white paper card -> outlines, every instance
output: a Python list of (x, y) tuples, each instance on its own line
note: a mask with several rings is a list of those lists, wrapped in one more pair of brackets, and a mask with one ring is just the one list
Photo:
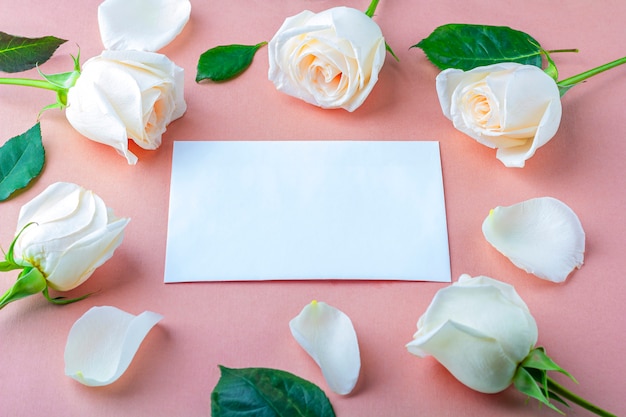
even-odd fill
[(438, 142), (370, 141), (179, 141), (174, 144), (164, 282), (264, 280), (334, 279), (450, 281), (450, 264), (441, 167)]

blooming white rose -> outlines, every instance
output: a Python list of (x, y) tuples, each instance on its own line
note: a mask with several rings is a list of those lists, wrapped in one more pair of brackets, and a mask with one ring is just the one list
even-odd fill
[(495, 393), (506, 389), (512, 382), (517, 367), (529, 353), (537, 341), (538, 331), (535, 321), (526, 305), (512, 286), (484, 276), (472, 278), (468, 275), (462, 275), (457, 282), (438, 291), (427, 310), (419, 319), (413, 341), (406, 345), (409, 352), (422, 357), (433, 356), (461, 382), (475, 390), (486, 393)]
[(342, 108), (351, 112), (358, 108), (365, 100), (378, 80), (378, 74), (384, 63), (386, 51), (384, 38), (378, 25), (362, 11), (345, 7), (335, 7), (316, 14), (308, 10), (286, 19), (268, 45), (269, 65), (269, 78), (275, 85), (278, 90), (323, 108)]
[(496, 157), (508, 167), (523, 167), (526, 160), (533, 156), (536, 150), (547, 143), (557, 132), (560, 122), (562, 111), (559, 90), (554, 80), (538, 67), (513, 63), (502, 63), (476, 68), (466, 72), (456, 69), (448, 69), (441, 72), (436, 78), (436, 86), (442, 110), (445, 116), (452, 121), (456, 128), (486, 146), (497, 149)]
[(51, 288), (61, 291), (71, 290), (85, 281), (95, 270), (112, 256), (115, 250), (122, 242), (124, 229), (130, 219), (116, 217), (99, 196), (75, 184), (59, 182), (49, 186), (44, 191), (22, 207), (20, 211), (17, 228), (18, 237), (14, 243), (13, 256), (15, 263), (27, 267), (34, 267), (39, 270)]
[(162, 135), (169, 123), (183, 115), (186, 109), (183, 93), (183, 69), (177, 66), (165, 56), (157, 53), (131, 50), (127, 51), (105, 51), (99, 56), (92, 58), (85, 63), (76, 84), (68, 90), (66, 116), (71, 125), (83, 135), (90, 139), (113, 147), (121, 154), (125, 156), (130, 164), (135, 164), (138, 158), (128, 150), (128, 138), (132, 140), (144, 149), (155, 149), (160, 146)]

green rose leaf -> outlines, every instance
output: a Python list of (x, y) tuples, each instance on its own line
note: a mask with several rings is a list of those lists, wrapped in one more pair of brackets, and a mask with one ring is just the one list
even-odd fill
[(53, 36), (47, 36), (39, 38), (29, 38), (14, 36), (0, 31), (0, 71), (11, 73), (26, 71), (44, 63), (52, 56), (58, 47), (67, 41)]
[(212, 417), (305, 417), (335, 417), (334, 411), (327, 397), (321, 389), (312, 383), (287, 372), (268, 368), (254, 368), (232, 369), (220, 366), (221, 377), (211, 395), (211, 413)]
[(261, 47), (267, 44), (267, 42), (262, 42), (255, 45), (241, 45), (237, 44), (215, 47), (206, 51), (200, 56), (197, 67), (196, 83), (208, 79), (217, 82), (229, 80), (243, 73), (251, 64), (254, 56)]
[(42, 171), (45, 159), (45, 152), (42, 143), (40, 124), (38, 122), (28, 131), (9, 140), (0, 148), (0, 201), (6, 200), (13, 192), (26, 186)]
[(477, 67), (504, 62), (514, 62), (542, 67), (542, 48), (536, 40), (526, 33), (503, 26), (495, 26), (464, 24), (446, 24), (435, 29), (429, 36), (413, 46), (421, 48), (432, 63), (440, 69), (455, 68), (466, 71)]

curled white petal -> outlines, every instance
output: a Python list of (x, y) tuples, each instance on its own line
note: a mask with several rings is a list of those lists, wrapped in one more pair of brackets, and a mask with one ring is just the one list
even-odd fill
[(289, 324), (293, 336), (300, 345), (315, 361), (320, 367), (323, 375), (331, 390), (342, 395), (349, 394), (357, 383), (361, 365), (359, 348), (356, 333), (349, 317), (341, 311), (323, 302), (314, 301), (303, 308), (299, 315), (292, 319)]
[(92, 308), (76, 321), (69, 333), (64, 355), (65, 359), (65, 374), (87, 386), (101, 386), (110, 384), (115, 381), (125, 372), (135, 355), (140, 345), (152, 327), (162, 319), (161, 315), (148, 311), (136, 316), (114, 307), (108, 306)]
[(182, 30), (189, 20), (191, 9), (191, 4), (189, 0), (106, 0), (98, 7), (98, 19), (102, 41), (106, 49), (117, 50), (140, 50), (154, 52), (169, 44)]
[(563, 282), (574, 269), (582, 266), (584, 260), (585, 242), (585, 233), (577, 216), (566, 204), (552, 197), (543, 197), (528, 200), (508, 207), (495, 207), (482, 224), (483, 233), (488, 242), (508, 258), (518, 267), (541, 278), (555, 282)]

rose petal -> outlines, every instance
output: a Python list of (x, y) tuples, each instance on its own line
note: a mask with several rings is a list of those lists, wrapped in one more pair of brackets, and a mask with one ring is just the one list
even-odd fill
[(148, 311), (136, 316), (111, 306), (103, 306), (92, 308), (76, 321), (69, 333), (65, 351), (65, 374), (87, 386), (100, 386), (107, 385), (115, 381), (126, 371), (144, 338), (152, 327), (162, 319), (161, 315)]
[[(409, 352), (421, 357), (428, 356), (427, 351), (436, 352), (434, 356), (441, 364), (461, 382), (475, 390), (485, 393), (497, 393), (507, 388), (518, 365), (507, 355), (499, 341), (462, 324), (452, 321), (447, 321), (435, 332), (428, 334), (428, 338), (416, 339), (406, 345)], [(448, 349), (452, 345), (460, 345), (463, 349)], [(484, 359), (488, 358), (488, 362)]]
[(106, 0), (98, 7), (98, 19), (102, 41), (106, 49), (117, 50), (140, 50), (154, 52), (169, 44), (182, 30), (190, 18), (191, 4), (189, 0)]
[(518, 267), (541, 278), (555, 282), (563, 282), (574, 269), (582, 266), (584, 258), (585, 244), (585, 233), (577, 216), (569, 207), (557, 199), (549, 197), (542, 197), (529, 200), (507, 207), (498, 207), (492, 210), (482, 225), (483, 234), (489, 243), (508, 258)]
[(332, 391), (342, 395), (350, 393), (356, 384), (359, 375), (361, 363), (358, 342), (355, 330), (349, 317), (339, 310), (323, 302), (314, 301), (304, 307), (300, 314), (290, 321), (289, 325), (293, 336), (300, 345), (315, 361), (320, 366), (323, 375)]

